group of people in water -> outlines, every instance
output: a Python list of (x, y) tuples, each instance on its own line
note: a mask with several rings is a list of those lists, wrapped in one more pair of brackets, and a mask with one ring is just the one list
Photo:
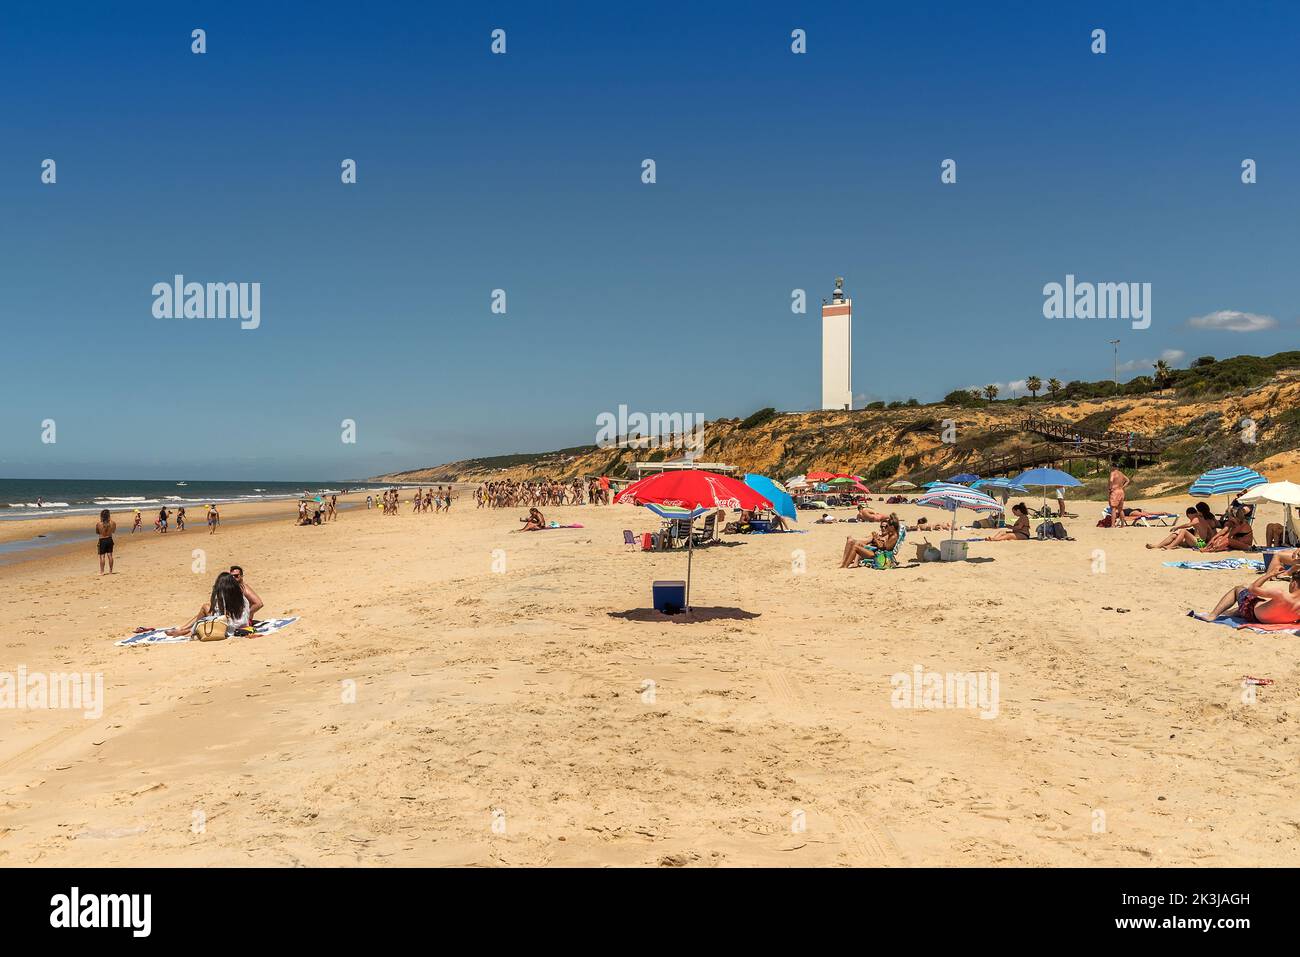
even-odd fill
[(612, 494), (609, 478), (602, 476), (585, 480), (575, 478), (569, 481), (539, 480), (524, 482), (512, 480), (497, 480), (481, 484), (475, 493), (476, 508), (547, 507), (565, 505), (609, 505), (612, 501)]

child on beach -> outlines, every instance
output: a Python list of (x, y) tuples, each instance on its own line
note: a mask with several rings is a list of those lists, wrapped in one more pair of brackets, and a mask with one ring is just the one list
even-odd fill
[(142, 517), (140, 509), (134, 509), (134, 519), (133, 526), (131, 530), (132, 535), (138, 529), (142, 528)]

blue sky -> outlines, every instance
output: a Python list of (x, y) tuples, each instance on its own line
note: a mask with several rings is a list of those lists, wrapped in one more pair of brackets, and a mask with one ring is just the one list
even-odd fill
[[(0, 7), (0, 260), (3, 264), (0, 476), (82, 477), (351, 478), (470, 456), (591, 443), (598, 413), (629, 409), (741, 416), (761, 407), (812, 409), (820, 399), (820, 301), (840, 274), (855, 301), (854, 390), (867, 399), (938, 398), (954, 387), (1048, 376), (1095, 379), (1111, 374), (1110, 337), (1122, 338), (1120, 361), (1273, 352), (1295, 347), (1300, 135), (1295, 119), (1300, 9), (1286, 4), (895, 4), (139, 4)], [(1043, 319), (1041, 287), (1070, 273), (1082, 280), (1151, 282), (1154, 322), (1141, 332), (1119, 322)], [(179, 272), (189, 280), (262, 282), (262, 324), (153, 318), (151, 287)], [(1222, 311), (1271, 317), (1274, 326), (1250, 333), (1188, 326), (1189, 319)], [(793, 288), (808, 290), (810, 313), (790, 313)], [(340, 184), (342, 159), (358, 161), (358, 184)], [(507, 55), (490, 54), (490, 32), (506, 29)], [(1259, 183), (1241, 184), (1240, 162), (1256, 159)], [(957, 160), (958, 183), (940, 184), (940, 162)], [(189, 52), (193, 28), (207, 30), (207, 54)], [(807, 30), (808, 53), (790, 53), (792, 29)], [(40, 183), (40, 162), (56, 159), (58, 183)], [(1090, 53), (1090, 31), (1107, 30), (1107, 53)], [(506, 315), (490, 312), (492, 289), (507, 291)], [(340, 442), (342, 419), (357, 421), (357, 443)], [(641, 183), (642, 159), (657, 161), (657, 183)], [(58, 442), (40, 443), (42, 420), (55, 419)]]

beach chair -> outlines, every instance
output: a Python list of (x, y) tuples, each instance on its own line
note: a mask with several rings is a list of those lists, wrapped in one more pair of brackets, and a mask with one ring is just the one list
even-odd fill
[(698, 546), (709, 544), (717, 540), (718, 535), (717, 522), (717, 515), (716, 512), (705, 518), (701, 526), (693, 530), (694, 544)]
[[(877, 549), (877, 554), (885, 557), (883, 568), (895, 568), (899, 566), (898, 553), (903, 546), (907, 535), (907, 526), (900, 522), (899, 529), (899, 537), (893, 549), (889, 550)], [(862, 567), (877, 568), (883, 567), (876, 562), (864, 559), (859, 562)]]
[(631, 530), (623, 530), (624, 544), (636, 548), (640, 548), (640, 543), (634, 534)]

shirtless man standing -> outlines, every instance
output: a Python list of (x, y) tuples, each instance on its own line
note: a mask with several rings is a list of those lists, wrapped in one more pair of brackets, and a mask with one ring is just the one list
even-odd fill
[(1108, 482), (1112, 524), (1115, 527), (1124, 527), (1126, 523), (1124, 514), (1125, 490), (1130, 483), (1130, 479), (1120, 470), (1116, 462), (1112, 467)]

